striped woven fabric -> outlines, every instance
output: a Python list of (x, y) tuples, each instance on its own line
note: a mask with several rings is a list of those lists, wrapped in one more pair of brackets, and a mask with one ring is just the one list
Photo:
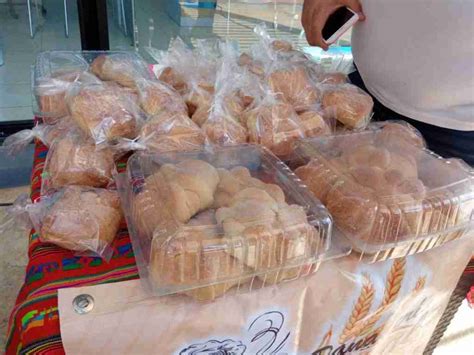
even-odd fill
[[(6, 346), (6, 354), (63, 354), (64, 350), (61, 341), (57, 303), (57, 292), (59, 288), (91, 285), (128, 280), (138, 278), (132, 247), (124, 221), (113, 245), (114, 253), (109, 263), (103, 261), (99, 258), (75, 256), (74, 253), (51, 244), (41, 243), (36, 233), (32, 231), (30, 235), (28, 255), (29, 261), (26, 270), (25, 280), (17, 298), (16, 304), (11, 313), (9, 321)], [(31, 199), (35, 201), (40, 198), (41, 176), (47, 152), (47, 148), (37, 141), (35, 151), (34, 164), (31, 181)]]

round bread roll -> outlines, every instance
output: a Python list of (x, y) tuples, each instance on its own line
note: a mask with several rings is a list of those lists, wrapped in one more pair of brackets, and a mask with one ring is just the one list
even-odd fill
[(300, 167), (295, 170), (295, 174), (302, 180), (309, 189), (323, 204), (327, 204), (327, 195), (332, 188), (343, 181), (338, 175), (326, 167), (322, 165), (319, 161), (315, 160), (311, 160), (308, 164)]
[(277, 70), (271, 73), (268, 79), (269, 86), (273, 92), (281, 96), (282, 99), (293, 106), (298, 111), (303, 111), (316, 103), (319, 97), (319, 92), (312, 83), (304, 67), (299, 67)]
[(220, 145), (247, 143), (248, 136), (247, 129), (243, 127), (240, 123), (226, 115), (219, 117), (215, 116), (211, 119), (207, 120), (202, 127), (202, 128), (209, 139), (212, 143)]
[(388, 147), (393, 151), (398, 151), (403, 155), (408, 154), (414, 156), (423, 148), (426, 146), (424, 140), (419, 132), (415, 128), (410, 126), (406, 123), (390, 122), (383, 123), (382, 129), (377, 133), (376, 140), (377, 143)]
[(331, 115), (340, 122), (349, 128), (353, 129), (358, 128), (363, 128), (369, 121), (373, 106), (373, 99), (357, 87), (350, 84), (339, 86), (337, 86), (324, 92), (322, 99), (322, 107)]
[(104, 85), (94, 85), (83, 85), (78, 92), (68, 99), (68, 105), (71, 116), (79, 127), (97, 143), (105, 141), (110, 141), (120, 137), (129, 138), (134, 138), (137, 133), (137, 122), (138, 114), (137, 107), (123, 91), (116, 88)]
[(365, 145), (361, 145), (351, 149), (347, 148), (343, 153), (343, 157), (350, 168), (351, 167), (356, 167), (362, 165), (366, 165), (372, 167), (377, 167), (383, 169), (389, 169), (392, 163), (391, 159), (392, 157), (389, 151), (383, 148), (379, 148), (370, 144)]
[(103, 189), (86, 188), (77, 186), (67, 186), (59, 195), (58, 199), (47, 212), (42, 222), (40, 233), (40, 238), (42, 242), (52, 243), (67, 249), (82, 252), (92, 251), (100, 255), (113, 240), (118, 230), (122, 216), (122, 211), (120, 205), (120, 200), (116, 192)]

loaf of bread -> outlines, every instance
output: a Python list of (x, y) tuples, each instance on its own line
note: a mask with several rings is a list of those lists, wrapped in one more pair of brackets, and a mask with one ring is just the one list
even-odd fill
[(136, 80), (140, 78), (147, 78), (149, 77), (145, 63), (137, 58), (127, 54), (102, 54), (95, 58), (90, 67), (92, 73), (102, 80), (107, 81), (113, 81), (125, 87), (135, 88)]
[(373, 100), (369, 95), (353, 85), (348, 84), (333, 87), (328, 89), (323, 93), (322, 100), (322, 106), (328, 114), (332, 116), (347, 127), (352, 129), (365, 127), (369, 121), (372, 112), (373, 104)]
[(107, 246), (111, 244), (118, 230), (122, 216), (119, 197), (116, 192), (107, 190), (75, 186), (68, 186), (61, 191), (57, 200), (52, 206), (50, 210), (46, 212), (41, 224), (40, 237), (42, 242), (52, 243), (67, 249), (79, 252), (94, 252), (100, 255)]
[(311, 81), (304, 67), (298, 66), (297, 67), (277, 70), (271, 73), (268, 79), (268, 83), (272, 91), (281, 97), (285, 101), (293, 106), (298, 111), (302, 111), (316, 103), (320, 95), (318, 90)]
[(135, 138), (138, 128), (138, 122), (139, 116), (138, 109), (130, 97), (117, 88), (105, 85), (90, 84), (92, 85), (83, 85), (73, 94), (68, 99), (68, 105), (71, 116), (77, 125), (97, 143), (113, 140), (120, 137), (129, 138)]
[(45, 176), (43, 180), (43, 189), (44, 193), (48, 188), (55, 189), (69, 185), (78, 185), (96, 187), (105, 187), (112, 182), (112, 173), (114, 166), (114, 157), (112, 152), (108, 148), (97, 150), (94, 144), (85, 140), (73, 134), (69, 134), (56, 140), (53, 144), (48, 153), (44, 169)]
[(331, 129), (324, 119), (320, 113), (314, 110), (306, 111), (299, 114), (300, 121), (301, 123), (304, 136), (309, 138), (314, 137), (330, 134), (331, 133)]
[(142, 79), (142, 80), (137, 81), (139, 102), (142, 109), (147, 115), (152, 116), (165, 112), (182, 113), (187, 115), (187, 108), (180, 94), (171, 87), (162, 82)]
[[(214, 231), (200, 228), (192, 228), (192, 219), (189, 226), (181, 227), (169, 240), (154, 239), (151, 251), (149, 268), (152, 281), (156, 286), (169, 287), (176, 287), (179, 293), (183, 293), (200, 301), (210, 301), (222, 295), (235, 285), (244, 283), (248, 280), (243, 275), (250, 273), (248, 269), (228, 253), (220, 238), (216, 236)], [(212, 285), (186, 290), (190, 285), (203, 284), (207, 283)], [(222, 279), (233, 280), (221, 282)], [(180, 286), (184, 291), (179, 291)]]
[(304, 127), (292, 106), (286, 103), (278, 102), (274, 104), (263, 104), (250, 111), (246, 114), (246, 123), (248, 130), (250, 142), (262, 145), (269, 149), (278, 156), (288, 156), (293, 150), (293, 142), (304, 137)]
[(200, 149), (204, 146), (206, 139), (205, 135), (195, 123), (184, 113), (171, 113), (165, 112), (152, 118), (144, 124), (141, 130), (141, 137), (148, 150), (159, 152), (186, 151), (190, 151)]

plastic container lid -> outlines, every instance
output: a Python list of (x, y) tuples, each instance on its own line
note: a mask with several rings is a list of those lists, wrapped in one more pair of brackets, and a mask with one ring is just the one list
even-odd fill
[(375, 261), (420, 252), (458, 238), (474, 226), (474, 177), (469, 167), (458, 160), (444, 159), (425, 148), (424, 141), (416, 130), (406, 125), (390, 122), (370, 126), (369, 130), (349, 133), (303, 141), (297, 145), (291, 167), (296, 168), (295, 172), (316, 196), (326, 205), (334, 220), (336, 227), (340, 228), (356, 250)]
[(158, 154), (136, 153), (129, 159), (126, 173), (118, 174), (117, 180), (141, 278), (154, 293), (160, 295), (184, 293), (198, 300), (210, 300), (232, 290), (250, 290), (283, 281), (295, 279), (313, 272), (322, 260), (347, 254), (348, 249), (329, 250), (332, 225), (332, 220), (325, 207), (306, 190), (290, 169), (267, 150), (256, 145), (242, 145), (219, 148), (214, 151)]

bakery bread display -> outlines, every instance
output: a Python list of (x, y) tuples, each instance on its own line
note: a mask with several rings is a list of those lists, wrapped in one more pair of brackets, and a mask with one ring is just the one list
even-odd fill
[(114, 157), (112, 151), (107, 148), (96, 151), (95, 144), (76, 134), (69, 134), (55, 140), (48, 153), (44, 168), (44, 174), (42, 182), (42, 193), (44, 194), (51, 189), (57, 189), (64, 186), (71, 185), (78, 185), (96, 187), (105, 187), (112, 182), (112, 172), (114, 168)]
[(321, 102), (323, 108), (333, 117), (343, 124), (350, 128), (364, 128), (369, 121), (373, 106), (373, 101), (372, 97), (355, 86), (350, 84), (344, 84), (346, 85), (337, 86), (328, 88), (324, 91)]
[(52, 196), (43, 198), (41, 203), (37, 207), (43, 210), (35, 216), (39, 218), (36, 222), (41, 241), (54, 244), (70, 250), (83, 253), (92, 252), (98, 255), (103, 255), (115, 237), (119, 227), (122, 216), (119, 197), (116, 192), (88, 187), (68, 186)]
[(141, 276), (146, 280), (156, 294), (181, 293), (201, 301), (210, 300), (241, 288), (256, 288), (298, 278), (308, 274), (316, 262), (322, 258), (329, 245), (331, 220), (324, 207), (311, 197), (309, 191), (301, 188), (294, 175), (274, 155), (257, 146), (244, 145), (222, 147), (217, 150), (167, 154), (135, 153), (129, 160), (127, 172), (117, 180)]
[[(308, 187), (327, 207), (337, 225), (353, 243), (357, 250), (371, 254), (386, 250), (398, 245), (417, 245), (417, 241), (443, 239), (447, 232), (454, 230), (464, 230), (471, 222), (473, 207), (473, 180), (468, 171), (456, 167), (425, 149), (420, 137), (412, 128), (392, 122), (358, 133), (343, 134), (327, 138), (323, 137), (303, 143), (298, 146), (296, 155), (300, 161), (307, 161), (304, 165), (297, 168), (295, 172)], [(340, 143), (347, 140), (360, 143), (349, 145)], [(404, 153), (408, 151), (415, 153), (410, 155)], [(425, 244), (435, 245), (434, 241)], [(432, 176), (443, 176), (437, 179)]]
[(102, 54), (96, 57), (92, 62), (90, 66), (90, 71), (100, 79), (106, 81), (113, 81), (125, 87), (134, 88), (136, 84), (136, 80), (140, 78), (148, 78), (147, 68), (142, 60), (135, 55), (132, 55), (128, 53), (118, 53), (114, 54)]
[(128, 138), (135, 138), (138, 128), (139, 112), (136, 104), (132, 101), (128, 95), (118, 88), (111, 86), (99, 84), (86, 84), (79, 85), (77, 89), (69, 94), (68, 101), (68, 105), (71, 116), (77, 125), (81, 129), (97, 143), (114, 140), (121, 137)]

